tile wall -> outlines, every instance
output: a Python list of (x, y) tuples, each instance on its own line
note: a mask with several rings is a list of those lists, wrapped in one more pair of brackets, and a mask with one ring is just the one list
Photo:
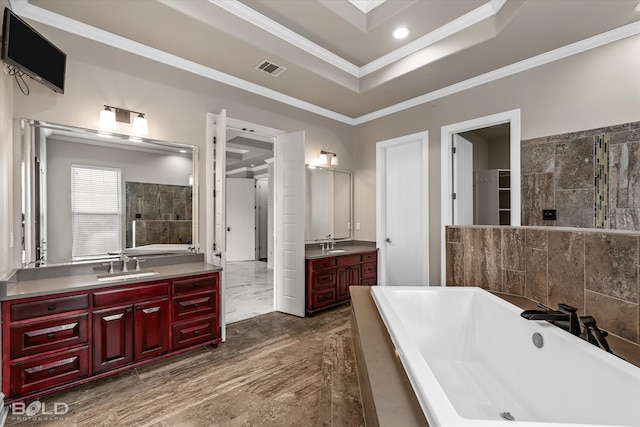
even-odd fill
[[(530, 226), (542, 225), (633, 230), (640, 230), (640, 121), (612, 126), (521, 141), (522, 200), (522, 224)], [(557, 221), (546, 221), (542, 220), (542, 209), (557, 209)]]
[(149, 244), (170, 243), (189, 244), (192, 240), (192, 187), (188, 186), (168, 185), (149, 183), (131, 182), (127, 181), (125, 185), (126, 199), (126, 247), (133, 247), (132, 229), (134, 221), (136, 225), (136, 238), (135, 247)]
[(610, 231), (563, 228), (491, 226), (451, 226), (446, 229), (446, 268), (447, 286), (477, 286), (489, 290), (524, 296), (554, 308), (561, 302), (577, 307), (581, 314), (589, 314), (596, 318), (599, 326), (613, 334), (636, 343), (640, 343), (640, 291), (639, 277), (640, 235), (618, 231)]

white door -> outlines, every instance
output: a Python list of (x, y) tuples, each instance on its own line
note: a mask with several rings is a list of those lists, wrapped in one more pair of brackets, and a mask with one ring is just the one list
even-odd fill
[(474, 210), (473, 195), (473, 144), (469, 141), (458, 134), (454, 134), (452, 144), (452, 154), (453, 188), (452, 201), (453, 225), (472, 225), (474, 221), (473, 208)]
[(276, 310), (290, 314), (305, 317), (305, 281), (304, 252), (305, 214), (305, 179), (304, 130), (294, 133), (281, 135), (276, 138), (275, 149), (275, 219), (274, 224), (275, 234), (274, 269), (274, 297)]
[[(208, 115), (207, 134), (213, 141), (213, 149), (207, 148), (206, 162), (215, 166), (213, 175), (207, 174), (206, 180), (207, 196), (208, 203), (210, 203), (210, 194), (213, 194), (213, 206), (208, 205), (207, 212), (214, 212), (206, 218), (208, 230), (213, 229), (213, 243), (208, 240), (205, 252), (207, 262), (221, 267), (220, 278), (220, 317), (222, 340), (226, 341), (225, 305), (226, 264), (225, 253), (225, 193), (226, 167), (226, 110), (223, 109), (218, 116)], [(215, 116), (215, 122), (212, 121)]]
[(256, 259), (261, 260), (266, 260), (268, 256), (268, 221), (269, 217), (268, 206), (268, 178), (262, 178), (256, 181), (255, 195), (256, 205)]
[(428, 219), (428, 131), (377, 143), (376, 150), (377, 202), (376, 219), (377, 245), (380, 251), (379, 274), (378, 284), (383, 285), (409, 285), (424, 286), (428, 285), (429, 260)]
[(226, 262), (255, 260), (255, 191), (253, 178), (226, 178)]

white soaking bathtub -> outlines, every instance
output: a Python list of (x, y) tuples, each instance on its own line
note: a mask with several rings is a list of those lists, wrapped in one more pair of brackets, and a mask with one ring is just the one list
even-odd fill
[[(414, 287), (371, 287), (372, 296), (391, 337), (420, 404), (431, 427), (540, 426), (640, 426), (640, 368), (602, 350), (544, 321), (531, 321), (520, 317), (521, 309), (480, 288)], [(544, 343), (541, 349), (535, 346), (532, 338), (535, 332), (541, 334)]]

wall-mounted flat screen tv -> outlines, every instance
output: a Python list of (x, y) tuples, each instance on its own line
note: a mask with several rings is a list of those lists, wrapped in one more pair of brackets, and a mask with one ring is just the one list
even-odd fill
[(64, 93), (66, 61), (66, 54), (56, 47), (29, 25), (10, 10), (5, 7), (3, 24), (1, 58), (4, 62), (58, 93)]

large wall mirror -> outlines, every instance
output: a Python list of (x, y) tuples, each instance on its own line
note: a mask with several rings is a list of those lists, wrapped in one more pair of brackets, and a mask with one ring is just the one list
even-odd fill
[(305, 242), (310, 243), (326, 240), (330, 234), (335, 240), (352, 240), (352, 205), (353, 185), (351, 172), (342, 170), (318, 168), (307, 166), (307, 189), (306, 193), (307, 201)]
[(132, 254), (151, 254), (193, 251), (198, 249), (197, 210), (197, 147), (177, 143), (132, 137), (128, 135), (103, 133), (93, 130), (25, 119), (21, 121), (22, 128), (23, 252), (23, 265), (47, 265), (108, 258), (124, 252)]

